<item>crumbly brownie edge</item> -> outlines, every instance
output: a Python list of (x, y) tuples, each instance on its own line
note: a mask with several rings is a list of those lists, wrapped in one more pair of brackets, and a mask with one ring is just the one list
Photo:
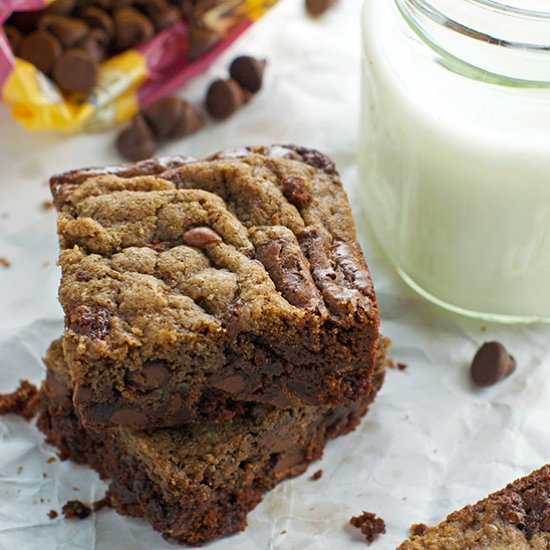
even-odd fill
[(504, 548), (543, 550), (550, 548), (550, 465), (546, 465), (532, 473), (509, 484), (503, 489), (491, 494), (474, 505), (470, 505), (452, 513), (439, 525), (425, 529), (421, 534), (412, 536), (401, 544), (397, 550), (430, 550), (434, 548), (447, 548), (451, 550), (474, 547), (483, 544), (483, 548), (489, 550), (500, 550)]

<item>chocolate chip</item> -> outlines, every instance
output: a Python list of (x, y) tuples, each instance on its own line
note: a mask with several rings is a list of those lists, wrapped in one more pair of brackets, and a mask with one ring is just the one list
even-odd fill
[(164, 361), (150, 361), (145, 363), (140, 370), (129, 372), (126, 378), (129, 384), (142, 392), (149, 392), (164, 386), (169, 379), (170, 375), (169, 369)]
[(153, 157), (157, 150), (157, 142), (152, 131), (147, 124), (143, 116), (138, 113), (131, 121), (129, 126), (119, 134), (116, 143), (119, 153), (125, 158), (131, 161), (135, 162)]
[(149, 0), (144, 6), (147, 15), (153, 23), (157, 31), (159, 31), (175, 23), (181, 19), (181, 14), (177, 8), (169, 4), (164, 0)]
[(154, 32), (154, 28), (152, 22), (144, 15), (132, 7), (118, 9), (115, 13), (114, 18), (116, 33), (115, 47), (119, 51), (123, 51), (137, 46), (143, 43), (153, 36)]
[(93, 339), (102, 339), (109, 333), (110, 327), (110, 314), (107, 309), (94, 303), (88, 304), (80, 304), (75, 306), (68, 311), (66, 318), (66, 324), (67, 328), (80, 335)]
[(170, 135), (182, 113), (182, 102), (177, 97), (169, 96), (160, 100), (143, 110), (142, 113), (156, 137), (159, 138), (164, 138)]
[(226, 378), (217, 381), (213, 381), (211, 385), (216, 388), (231, 394), (236, 394), (242, 391), (245, 387), (245, 381), (243, 377), (235, 374)]
[(5, 25), (4, 30), (7, 39), (10, 45), (10, 47), (13, 53), (16, 53), (18, 49), (21, 42), (22, 36), (20, 31), (16, 27), (9, 25)]
[(113, 21), (107, 12), (95, 6), (88, 6), (79, 13), (83, 20), (91, 27), (100, 29), (105, 32), (109, 39), (112, 40), (115, 35), (115, 26)]
[(130, 409), (120, 409), (114, 411), (109, 420), (114, 424), (136, 426), (143, 426), (147, 424), (147, 417), (142, 413), (136, 410)]
[(67, 92), (75, 92), (87, 93), (94, 87), (97, 82), (99, 68), (98, 61), (87, 52), (76, 47), (65, 52), (57, 62), (54, 68), (53, 75), (55, 81), (61, 89)]
[(203, 121), (197, 111), (192, 105), (185, 101), (181, 101), (181, 113), (169, 135), (166, 137), (173, 139), (179, 139), (198, 131), (203, 125)]
[(199, 24), (191, 23), (189, 27), (188, 43), (188, 48), (187, 55), (189, 60), (194, 60), (206, 53), (219, 43), (221, 39), (220, 35), (214, 31)]
[(74, 45), (85, 37), (89, 30), (88, 26), (83, 20), (56, 14), (45, 14), (40, 20), (39, 29), (51, 32), (61, 43), (64, 49), (72, 48)]
[(206, 100), (206, 107), (209, 114), (214, 118), (220, 120), (227, 119), (239, 109), (243, 103), (244, 99), (243, 92), (237, 82), (231, 79), (226, 80), (218, 79), (211, 84), (208, 90)]
[(76, 48), (84, 51), (94, 60), (99, 63), (100, 63), (106, 58), (109, 39), (106, 33), (101, 29), (97, 28), (93, 28), (84, 39), (77, 43)]
[(471, 367), (471, 376), (473, 381), (479, 386), (484, 387), (492, 385), (511, 374), (516, 369), (516, 362), (513, 356), (510, 355), (502, 344), (495, 341), (484, 343), (475, 354)]
[[(15, 11), (9, 19), (9, 24), (17, 28), (20, 32), (24, 34), (29, 33), (37, 29), (38, 22), (43, 15), (41, 11), (37, 10), (33, 10), (29, 11)], [(0, 4), (4, 5), (6, 4), (5, 0)]]
[(260, 60), (250, 56), (239, 56), (230, 64), (230, 76), (244, 89), (253, 94), (258, 92), (262, 86), (264, 72), (267, 62), (266, 60)]
[(52, 70), (62, 54), (62, 48), (58, 39), (53, 35), (46, 31), (35, 31), (22, 39), (18, 51), (18, 56), (36, 66), (39, 70), (45, 74), (50, 74)]
[(336, 0), (306, 0), (306, 9), (308, 13), (312, 16), (317, 17), (325, 13), (332, 5), (336, 3)]
[(183, 243), (189, 246), (200, 248), (213, 243), (221, 243), (222, 239), (215, 231), (208, 227), (199, 226), (188, 230), (182, 236)]
[(282, 178), (282, 190), (283, 194), (288, 201), (299, 209), (303, 208), (313, 201), (313, 198), (305, 187), (305, 183), (302, 178), (290, 176)]
[(44, 10), (45, 13), (52, 13), (64, 15), (69, 15), (73, 11), (76, 6), (76, 0), (56, 0), (47, 6)]

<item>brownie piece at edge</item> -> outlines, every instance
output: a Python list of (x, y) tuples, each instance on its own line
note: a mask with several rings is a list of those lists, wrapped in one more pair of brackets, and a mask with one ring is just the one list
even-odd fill
[(223, 421), (242, 410), (242, 402), (263, 402), (282, 408), (352, 402), (367, 393), (378, 329), (378, 310), (370, 276), (357, 240), (347, 197), (332, 162), (323, 154), (295, 146), (273, 146), (222, 152), (204, 161), (179, 158), (106, 168), (72, 172), (52, 178), (52, 189), (59, 212), (62, 277), (60, 300), (65, 310), (64, 351), (75, 382), (75, 404), (86, 426), (102, 429), (116, 424), (139, 428), (169, 426), (215, 418)]
[(200, 544), (245, 529), (247, 515), (262, 499), (264, 493), (286, 478), (302, 473), (309, 463), (320, 458), (327, 441), (355, 429), (383, 382), (385, 366), (385, 341), (380, 345), (371, 393), (358, 403), (342, 405), (334, 409), (307, 407), (287, 412), (267, 405), (249, 404), (245, 415), (238, 416), (224, 424), (194, 424), (176, 428), (164, 428), (146, 432), (120, 427), (102, 433), (84, 429), (73, 408), (69, 373), (64, 361), (60, 341), (54, 341), (46, 356), (47, 376), (41, 391), (41, 411), (37, 426), (45, 433), (47, 441), (59, 448), (61, 457), (92, 466), (102, 477), (111, 479), (108, 495), (111, 505), (120, 513), (145, 519), (166, 537), (191, 545)]
[(420, 535), (414, 535), (400, 545), (397, 550), (462, 550), (466, 548), (482, 548), (486, 550), (501, 550), (505, 549), (516, 550), (548, 550), (550, 546), (550, 465), (546, 465), (532, 473), (511, 483), (503, 489), (490, 495), (476, 504), (467, 506), (451, 514), (441, 523), (435, 527), (428, 528)]

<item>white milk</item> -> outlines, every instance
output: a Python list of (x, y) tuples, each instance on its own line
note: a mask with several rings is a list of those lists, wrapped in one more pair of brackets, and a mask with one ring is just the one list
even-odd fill
[(362, 136), (359, 155), (365, 209), (382, 246), (405, 279), (416, 289), (449, 307), (492, 316), (506, 316), (513, 320), (550, 319), (550, 91), (546, 89), (525, 89), (481, 82), (456, 73), (438, 63), (439, 56), (413, 33), (397, 11), (393, 0), (367, 0), (362, 18), (364, 36)]

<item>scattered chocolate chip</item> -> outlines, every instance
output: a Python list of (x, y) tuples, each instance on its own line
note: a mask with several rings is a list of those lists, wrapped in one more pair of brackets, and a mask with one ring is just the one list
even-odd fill
[(68, 311), (66, 318), (66, 324), (67, 328), (73, 331), (77, 334), (93, 339), (102, 339), (109, 333), (110, 327), (110, 315), (107, 309), (94, 303), (88, 304), (78, 304)]
[(513, 356), (509, 354), (504, 346), (499, 342), (494, 341), (484, 343), (476, 353), (471, 365), (471, 377), (475, 384), (481, 387), (490, 386), (510, 375), (516, 369), (516, 362)]
[(5, 25), (4, 30), (7, 39), (10, 45), (12, 52), (16, 53), (18, 49), (21, 42), (22, 36), (20, 31), (16, 27), (9, 25)]
[(260, 60), (250, 56), (239, 56), (230, 64), (230, 76), (244, 89), (253, 94), (257, 93), (261, 89), (263, 82), (263, 77), (267, 61), (265, 60)]
[(313, 201), (313, 198), (305, 187), (305, 182), (299, 177), (290, 176), (288, 177), (284, 177), (281, 182), (283, 194), (288, 201), (299, 209), (303, 208)]
[(171, 5), (164, 0), (149, 0), (144, 6), (147, 15), (153, 23), (157, 31), (159, 31), (175, 23), (181, 19), (180, 11), (174, 6)]
[(201, 248), (209, 244), (222, 242), (221, 238), (215, 231), (208, 227), (201, 227), (195, 227), (183, 233), (182, 238), (183, 243), (189, 246)]
[(76, 0), (56, 0), (47, 6), (44, 10), (45, 13), (51, 13), (65, 15), (69, 15), (74, 9), (76, 5)]
[(57, 518), (59, 514), (58, 513), (56, 510), (52, 509), (48, 512), (47, 516), (48, 514), (49, 519), (53, 520)]
[(312, 16), (317, 17), (325, 13), (330, 7), (336, 3), (336, 0), (306, 0), (306, 9), (308, 13)]
[(417, 523), (419, 524), (414, 524), (410, 526), (410, 532), (411, 536), (417, 535), (420, 536), (424, 535), (424, 534), (428, 528), (428, 526), (422, 523)]
[(174, 128), (177, 121), (180, 117), (182, 112), (182, 102), (176, 96), (168, 96), (156, 102), (142, 111), (142, 113), (149, 125), (151, 129), (157, 138), (165, 138), (170, 135)]
[(39, 393), (37, 387), (26, 380), (21, 380), (19, 386), (14, 392), (6, 394), (0, 394), (0, 415), (15, 414), (20, 416), (27, 420), (33, 419), (37, 411), (39, 399)]
[(77, 43), (75, 47), (87, 53), (91, 59), (98, 63), (100, 63), (106, 58), (109, 39), (106, 33), (102, 30), (98, 28), (93, 28), (82, 40)]
[(323, 470), (321, 469), (319, 470), (318, 470), (312, 475), (311, 479), (312, 481), (316, 481), (320, 479), (323, 475)]
[(53, 74), (54, 79), (61, 89), (67, 92), (84, 93), (88, 92), (94, 87), (97, 82), (99, 67), (98, 61), (92, 58), (88, 52), (77, 48), (73, 48), (64, 53), (55, 65)]
[(351, 518), (349, 523), (353, 526), (361, 530), (368, 544), (372, 543), (380, 534), (386, 533), (386, 527), (383, 519), (370, 512), (365, 511), (359, 516)]
[(60, 42), (64, 49), (71, 48), (78, 42), (88, 33), (89, 29), (88, 25), (83, 21), (79, 19), (57, 14), (47, 14), (40, 18), (39, 29), (48, 31), (54, 35)]
[(204, 123), (198, 112), (192, 105), (185, 101), (181, 101), (181, 113), (169, 135), (167, 137), (171, 139), (180, 139), (186, 136), (194, 133), (202, 127)]
[(90, 27), (102, 30), (107, 36), (110, 42), (115, 36), (115, 25), (112, 19), (107, 12), (95, 6), (88, 6), (81, 10), (79, 14), (80, 16)]
[(221, 38), (219, 34), (212, 30), (195, 23), (191, 23), (189, 27), (189, 33), (187, 55), (189, 60), (194, 60), (201, 56), (213, 48), (220, 42)]
[(158, 145), (153, 133), (142, 115), (138, 114), (132, 118), (129, 126), (121, 132), (116, 141), (117, 148), (120, 154), (125, 158), (131, 161), (135, 162), (152, 157), (156, 153)]
[(164, 386), (169, 379), (170, 375), (169, 369), (164, 361), (149, 361), (143, 365), (141, 369), (136, 371), (132, 371), (128, 373), (126, 378), (129, 384), (130, 385), (143, 392), (149, 392)]
[(8, 259), (4, 257), (0, 257), (0, 266), (7, 269), (11, 267), (11, 263)]
[(58, 39), (52, 33), (45, 31), (35, 31), (22, 39), (17, 53), (19, 57), (35, 65), (39, 70), (45, 74), (50, 74), (56, 63), (62, 55), (62, 47)]
[(65, 503), (62, 508), (63, 515), (68, 519), (86, 519), (92, 512), (91, 508), (87, 505), (78, 500), (72, 500)]
[(218, 79), (211, 84), (208, 90), (206, 100), (206, 107), (209, 114), (214, 118), (220, 120), (227, 119), (239, 109), (243, 103), (244, 99), (243, 92), (237, 82), (231, 79), (226, 80)]
[(123, 51), (140, 45), (153, 36), (154, 32), (154, 28), (152, 22), (145, 16), (137, 10), (132, 7), (125, 7), (115, 11), (114, 16), (114, 20), (116, 31), (115, 47), (117, 51)]

